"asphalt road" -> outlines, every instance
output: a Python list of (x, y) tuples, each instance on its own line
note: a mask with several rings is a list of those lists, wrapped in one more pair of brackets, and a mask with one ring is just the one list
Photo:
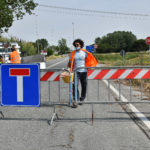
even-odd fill
[[(59, 117), (59, 119), (54, 122), (51, 127), (48, 123), (53, 113), (53, 108), (47, 105), (50, 102), (68, 101), (69, 97), (68, 92), (68, 84), (64, 84), (62, 80), (59, 82), (41, 82), (41, 90), (42, 94), (41, 97), (42, 106), (37, 108), (29, 107), (1, 107), (1, 111), (2, 111), (5, 117), (0, 120), (0, 149), (3, 150), (67, 150), (71, 149), (76, 150), (150, 150), (150, 143), (148, 138), (129, 116), (121, 107), (119, 104), (108, 105), (93, 105), (94, 113), (94, 122), (92, 125), (91, 115), (92, 117), (92, 106), (84, 104), (75, 109), (71, 108), (67, 106), (57, 106), (56, 111)], [(88, 82), (88, 96), (87, 101), (108, 101), (108, 90), (106, 86), (103, 82), (99, 81), (99, 91), (97, 90), (98, 82), (92, 80)], [(63, 62), (59, 63), (58, 62), (63, 60), (59, 59), (59, 60), (52, 61), (47, 64), (47, 67), (58, 68), (66, 67), (67, 59)], [(115, 101), (115, 97), (113, 93), (110, 93), (111, 101)], [(59, 86), (60, 88), (60, 99), (59, 96)], [(55, 63), (58, 63), (58, 64), (54, 66)]]

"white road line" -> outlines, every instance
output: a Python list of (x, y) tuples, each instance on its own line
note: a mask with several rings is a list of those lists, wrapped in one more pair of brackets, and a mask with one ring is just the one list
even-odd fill
[[(133, 105), (131, 104), (127, 104), (127, 107), (141, 120), (146, 126), (146, 128), (147, 126), (149, 130), (150, 128), (150, 120), (143, 114)], [(110, 88), (116, 95), (117, 96), (119, 97), (119, 93), (117, 89), (115, 89), (110, 83), (109, 87), (110, 85)], [(120, 100), (124, 102), (129, 102), (124, 96), (120, 94)], [(108, 81), (106, 80), (101, 80), (107, 85), (108, 87)]]
[(59, 62), (53, 64), (47, 67), (48, 68), (54, 67), (55, 66), (67, 60), (68, 58), (68, 57), (63, 60)]

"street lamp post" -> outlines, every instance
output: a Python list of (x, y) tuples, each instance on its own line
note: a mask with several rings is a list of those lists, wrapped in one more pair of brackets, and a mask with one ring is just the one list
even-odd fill
[(74, 22), (72, 22), (73, 28), (73, 42), (75, 38), (74, 35)]
[(38, 15), (35, 15), (36, 19), (35, 17), (35, 27), (36, 31), (37, 43), (37, 49), (39, 55), (39, 49), (38, 36), (38, 26), (37, 19)]

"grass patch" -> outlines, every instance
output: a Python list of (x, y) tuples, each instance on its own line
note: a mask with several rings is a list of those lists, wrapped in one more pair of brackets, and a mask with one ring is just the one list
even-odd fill
[(52, 55), (47, 57), (46, 58), (46, 62), (54, 59), (66, 57), (62, 55)]
[(146, 66), (144, 65), (150, 65), (150, 60), (149, 53), (145, 52), (130, 52), (126, 53), (126, 54), (124, 58), (124, 63), (123, 60), (122, 55), (121, 57), (119, 53), (115, 53), (101, 54), (95, 54), (95, 57), (98, 59), (99, 63), (108, 65), (109, 66), (124, 66), (122, 65), (129, 66), (142, 65)]

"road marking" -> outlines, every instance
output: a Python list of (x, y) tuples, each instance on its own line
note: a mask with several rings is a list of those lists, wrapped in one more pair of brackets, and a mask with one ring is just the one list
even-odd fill
[[(149, 130), (150, 128), (150, 120), (143, 114), (133, 105), (131, 104), (127, 104), (127, 107), (141, 120), (146, 126), (146, 128), (147, 126)], [(108, 83), (108, 82), (107, 80), (102, 80), (108, 87), (108, 84), (109, 84), (110, 88), (116, 95), (117, 96), (119, 97), (119, 93), (117, 89), (113, 88), (115, 87)], [(124, 96), (120, 94), (120, 100), (124, 102), (129, 102)]]
[(53, 64), (47, 67), (48, 68), (54, 67), (55, 66), (67, 60), (68, 58), (68, 57), (63, 60), (59, 62)]

